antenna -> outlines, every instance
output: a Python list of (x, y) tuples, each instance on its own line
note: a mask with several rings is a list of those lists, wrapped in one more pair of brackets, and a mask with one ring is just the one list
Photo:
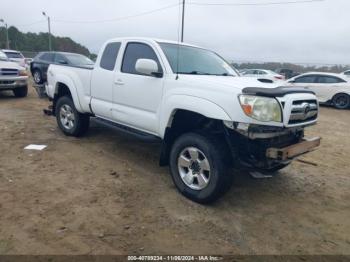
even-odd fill
[(183, 31), (184, 25), (184, 10), (185, 0), (183, 0), (182, 4), (183, 4), (182, 14), (181, 33), (181, 41), (180, 38), (180, 22), (181, 4), (181, 0), (179, 0), (179, 10), (178, 15), (179, 13), (178, 22), (179, 22), (178, 27), (178, 37), (177, 52), (177, 56), (176, 73), (176, 80), (180, 79), (179, 78), (179, 63), (180, 57), (179, 59), (180, 51), (180, 41), (183, 42), (183, 35), (184, 29)]
[(186, 5), (185, 1), (187, 0), (183, 0), (182, 7), (182, 25), (181, 38), (181, 42), (184, 42), (184, 32), (185, 16), (185, 3)]

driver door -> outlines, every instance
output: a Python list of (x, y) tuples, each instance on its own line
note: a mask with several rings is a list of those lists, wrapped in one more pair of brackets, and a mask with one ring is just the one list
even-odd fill
[(144, 75), (137, 72), (135, 67), (138, 59), (152, 59), (158, 64), (158, 72), (163, 72), (162, 66), (155, 50), (148, 43), (140, 42), (129, 42), (125, 44), (123, 59), (120, 66), (120, 70), (116, 70), (113, 87), (113, 97), (112, 116), (114, 121), (152, 134), (158, 134), (159, 125), (158, 114), (163, 92), (163, 77), (159, 77)]

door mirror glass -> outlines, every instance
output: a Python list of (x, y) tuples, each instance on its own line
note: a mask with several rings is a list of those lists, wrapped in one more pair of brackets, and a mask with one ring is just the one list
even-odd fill
[(59, 60), (58, 63), (61, 64), (68, 64), (67, 61), (63, 60)]
[(135, 69), (138, 73), (149, 76), (162, 77), (162, 73), (158, 72), (159, 68), (158, 67), (157, 62), (151, 59), (138, 59), (135, 66)]

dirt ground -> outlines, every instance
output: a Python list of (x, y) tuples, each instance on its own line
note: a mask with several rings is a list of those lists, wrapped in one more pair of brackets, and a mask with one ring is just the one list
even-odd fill
[[(327, 107), (322, 107), (319, 124), (309, 129), (308, 135), (320, 135), (323, 139), (321, 149), (301, 158), (317, 164), (317, 166), (296, 162), (272, 179), (256, 180), (244, 173), (236, 174), (234, 185), (227, 195), (212, 206), (201, 206), (186, 199), (177, 192), (172, 182), (167, 168), (158, 167), (159, 144), (140, 141), (131, 136), (93, 124), (86, 137), (79, 139), (65, 137), (58, 129), (54, 118), (43, 115), (42, 110), (48, 105), (48, 101), (39, 99), (32, 89), (29, 98), (17, 99), (10, 93), (0, 93), (0, 254), (193, 254), (350, 254), (350, 111), (340, 111)], [(37, 152), (22, 150), (26, 145), (35, 143), (49, 145), (44, 151)]]

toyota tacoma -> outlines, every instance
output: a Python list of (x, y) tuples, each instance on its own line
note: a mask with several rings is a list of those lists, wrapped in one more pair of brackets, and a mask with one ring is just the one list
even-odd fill
[(304, 129), (317, 123), (319, 105), (315, 94), (310, 90), (303, 88), (279, 87), (273, 84), (262, 83), (255, 79), (241, 77), (233, 67), (217, 54), (209, 50), (191, 45), (168, 41), (143, 38), (119, 38), (111, 40), (104, 44), (93, 69), (62, 65), (49, 65), (46, 91), (53, 105), (46, 112), (55, 116), (60, 129), (68, 136), (81, 136), (88, 130), (90, 118), (147, 137), (153, 137), (162, 141), (162, 148), (160, 156), (160, 166), (169, 165), (172, 178), (178, 190), (189, 199), (201, 203), (207, 203), (215, 200), (224, 194), (231, 186), (233, 174), (232, 167), (243, 167), (260, 174), (273, 173), (289, 165), (294, 158), (318, 148), (321, 138), (304, 138)]

